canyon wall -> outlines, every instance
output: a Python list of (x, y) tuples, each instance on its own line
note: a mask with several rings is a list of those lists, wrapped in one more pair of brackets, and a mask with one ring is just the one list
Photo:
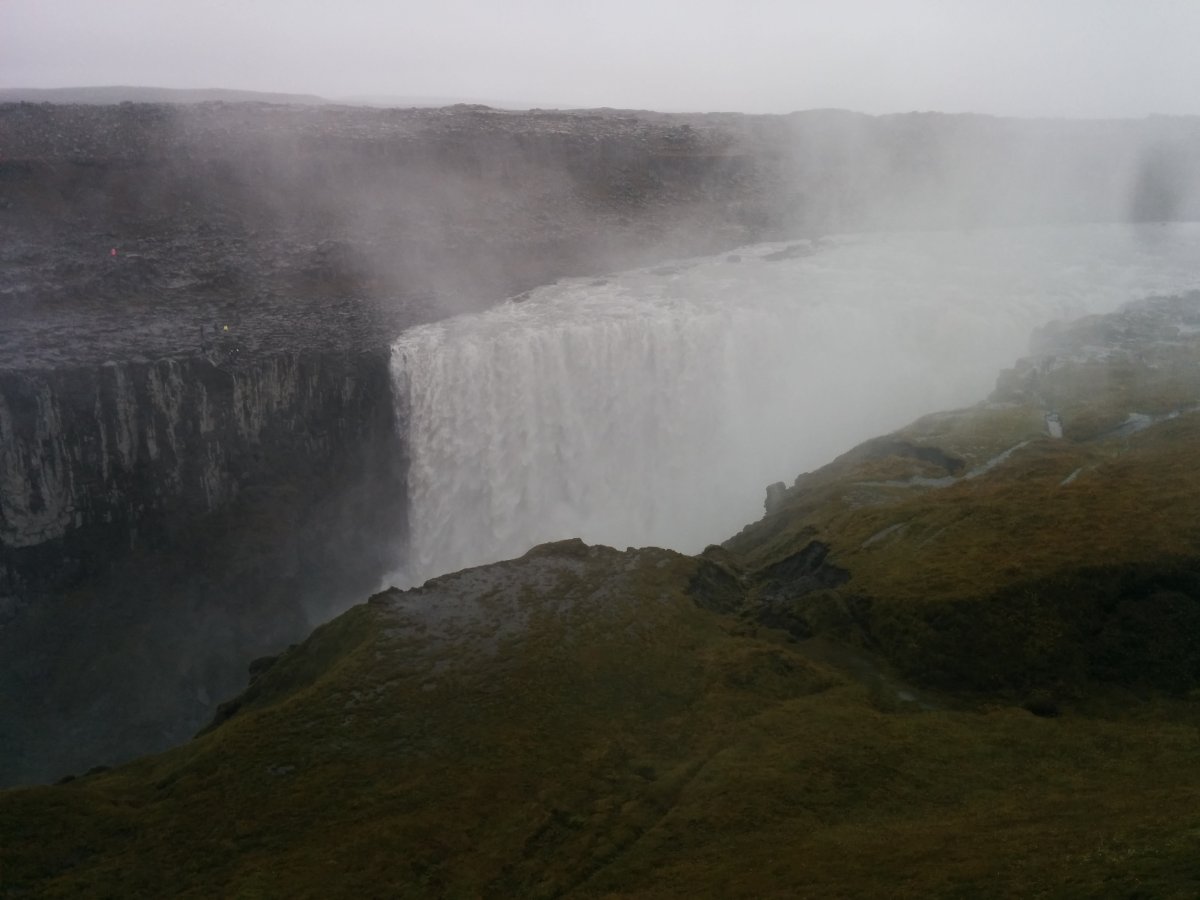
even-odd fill
[[(365, 447), (395, 440), (386, 370), (378, 355), (339, 356), (297, 352), (268, 356), (238, 367), (223, 367), (201, 358), (116, 363), (49, 371), (1, 372), (0, 382), (0, 593), (17, 596), (61, 588), (127, 550), (163, 546), (197, 517), (226, 507), (246, 486), (302, 479), (330, 490), (335, 483), (367, 477), (368, 472), (356, 471)], [(401, 476), (392, 465), (369, 475), (388, 480), (392, 488)], [(53, 568), (43, 564), (48, 553), (59, 559)]]
[(297, 640), (318, 622), (373, 591), (398, 554), (405, 535), (404, 462), (389, 386), (386, 354), (295, 352), (227, 366), (202, 357), (0, 374), (0, 783), (42, 780), (182, 741), (209, 719), (216, 704), (243, 685), (247, 663)]

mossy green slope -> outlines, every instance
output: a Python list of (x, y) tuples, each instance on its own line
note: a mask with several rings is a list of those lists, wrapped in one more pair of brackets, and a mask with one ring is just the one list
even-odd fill
[(1013, 707), (921, 710), (813, 660), (805, 645), (700, 609), (684, 589), (698, 562), (659, 549), (619, 552), (572, 542), (540, 548), (521, 560), (445, 577), (414, 593), (381, 595), (319, 630), (260, 676), (233, 717), (183, 748), (61, 786), (7, 792), (0, 803), (4, 895), (121, 897), (652, 896), (999, 896), (1063, 890), (1081, 896), (1148, 885), (1183, 896), (1200, 886), (1200, 776), (1192, 773), (1197, 724), (1187, 703), (1164, 700), (1143, 704), (1128, 718), (1039, 719)]
[[(911, 677), (942, 688), (1017, 693), (1046, 688), (1074, 696), (1099, 683), (1185, 692), (1200, 684), (1200, 340), (1200, 296), (1141, 304), (1123, 312), (1053, 329), (1053, 354), (1029, 361), (1003, 376), (995, 398), (979, 407), (927, 417), (890, 436), (861, 445), (818, 472), (802, 475), (765, 517), (725, 544), (755, 593), (774, 604), (773, 614), (799, 636), (824, 632), (880, 651)], [(768, 577), (784, 561), (811, 542), (824, 548), (824, 564), (846, 573), (849, 578), (825, 591)]]
[[(212, 729), (176, 750), (57, 786), (0, 792), (0, 897), (996, 897), (1195, 896), (1200, 893), (1200, 781), (1195, 637), (1199, 419), (1190, 387), (1189, 336), (1179, 330), (1141, 346), (1117, 396), (1103, 379), (1075, 377), (1088, 353), (1003, 379), (1004, 396), (973, 410), (927, 418), (802, 477), (762, 521), (697, 558), (655, 549), (620, 551), (569, 541), (536, 548), (520, 559), (438, 578), (411, 592), (386, 591), (321, 628), (262, 672)], [(1117, 424), (1073, 434), (1077, 409)], [(1151, 417), (1140, 430), (1118, 430), (1132, 411)], [(1064, 437), (1047, 434), (1048, 409), (1060, 414)], [(1164, 356), (1179, 359), (1173, 379)]]

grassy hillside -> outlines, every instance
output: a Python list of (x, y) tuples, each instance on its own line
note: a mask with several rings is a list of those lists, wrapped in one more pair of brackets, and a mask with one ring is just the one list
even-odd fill
[[(1009, 692), (1051, 689), (1072, 697), (1099, 683), (1185, 692), (1200, 683), (1200, 414), (1200, 295), (1139, 305), (1122, 314), (1088, 319), (1041, 335), (1046, 353), (1003, 374), (992, 401), (970, 409), (926, 417), (896, 434), (859, 446), (820, 471), (800, 477), (765, 517), (728, 542), (756, 602), (801, 638), (822, 630), (883, 653), (913, 678), (945, 688)], [(852, 576), (831, 588), (773, 576), (775, 568), (812, 543), (828, 550), (822, 564)]]
[(569, 541), (535, 548), (521, 559), (447, 575), (410, 592), (386, 591), (316, 631), (304, 644), (255, 667), (256, 679), (203, 735), (173, 751), (56, 786), (0, 792), (0, 897), (1036, 897), (1193, 897), (1200, 893), (1200, 771), (1195, 767), (1200, 679), (1200, 479), (1197, 468), (1200, 345), (1188, 325), (1200, 298), (1141, 307), (1113, 320), (1124, 332), (1095, 338), (1096, 321), (1042, 335), (1052, 348), (1002, 377), (996, 396), (978, 408), (930, 417), (854, 450), (775, 497), (765, 519), (697, 558), (651, 548), (621, 551)]

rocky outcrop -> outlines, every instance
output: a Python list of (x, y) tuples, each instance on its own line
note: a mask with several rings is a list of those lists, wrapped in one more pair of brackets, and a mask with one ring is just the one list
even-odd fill
[(850, 573), (829, 561), (830, 546), (819, 541), (810, 541), (799, 550), (753, 574), (753, 589), (756, 600), (755, 617), (766, 626), (783, 630), (799, 638), (811, 637), (815, 632), (799, 602), (810, 594), (835, 588), (849, 580)]

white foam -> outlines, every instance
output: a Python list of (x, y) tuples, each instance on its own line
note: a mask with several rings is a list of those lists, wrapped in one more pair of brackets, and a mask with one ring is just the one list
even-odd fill
[(693, 553), (761, 516), (764, 485), (815, 467), (867, 437), (899, 427), (922, 413), (977, 402), (990, 391), (998, 371), (1026, 352), (1031, 329), (1050, 320), (1110, 311), (1130, 299), (1200, 287), (1200, 225), (1086, 226), (841, 236), (818, 243), (811, 254), (768, 261), (784, 243), (743, 248), (736, 263), (727, 254), (597, 279), (569, 280), (533, 291), (525, 301), (408, 330), (392, 346), (393, 382), (410, 458), (408, 579), (414, 582), (451, 570), (520, 554), (537, 542), (572, 537), (620, 546), (654, 544)]

